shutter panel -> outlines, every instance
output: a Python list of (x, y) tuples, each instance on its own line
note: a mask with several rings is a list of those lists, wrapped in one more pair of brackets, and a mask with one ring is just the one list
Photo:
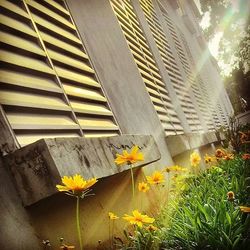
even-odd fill
[(205, 88), (201, 89), (201, 82), (200, 78), (198, 81), (198, 73), (196, 73), (194, 60), (192, 56), (191, 52), (185, 39), (183, 35), (179, 29), (179, 33), (181, 36), (182, 44), (177, 34), (177, 29), (170, 18), (166, 10), (160, 5), (160, 8), (174, 42), (175, 46), (176, 49), (182, 65), (186, 74), (188, 82), (191, 87), (197, 102), (200, 110), (206, 123), (208, 130), (214, 130), (214, 128), (212, 118), (210, 113), (211, 112), (207, 110), (207, 107), (206, 100), (203, 99), (205, 93), (207, 96), (207, 92)]
[(188, 94), (188, 86), (184, 85), (183, 79), (177, 65), (169, 44), (156, 14), (153, 4), (151, 0), (139, 0), (142, 9), (150, 29), (152, 33), (153, 37), (165, 66), (172, 84), (175, 90), (177, 96), (180, 102), (185, 115), (191, 130), (194, 132), (197, 131), (201, 131), (202, 129), (198, 116), (196, 112), (193, 104)]
[[(81, 41), (77, 35), (76, 28), (63, 1), (46, 0), (40, 1), (9, 1), (5, 0), (0, 3), (1, 12), (0, 17), (1, 29), (0, 36), (1, 50), (0, 59), (2, 63), (0, 71), (0, 102), (20, 145), (25, 145), (45, 137), (68, 137), (85, 135), (90, 136), (105, 136), (118, 134), (119, 130), (114, 120), (113, 115), (104, 96), (102, 91)], [(37, 24), (34, 28), (32, 20)]]
[(183, 133), (183, 129), (172, 104), (157, 66), (146, 40), (146, 39), (138, 21), (137, 17), (131, 4), (130, 0), (118, 1), (120, 0), (110, 0), (111, 5), (120, 25), (136, 64), (143, 80), (152, 102), (160, 120), (167, 135), (175, 134), (179, 133)]

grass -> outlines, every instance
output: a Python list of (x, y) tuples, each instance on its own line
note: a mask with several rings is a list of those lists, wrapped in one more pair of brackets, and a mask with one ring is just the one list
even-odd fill
[[(173, 194), (176, 198), (172, 200), (169, 205), (164, 208), (157, 220), (159, 230), (151, 231), (144, 229), (136, 230), (133, 235), (127, 235), (128, 243), (119, 249), (169, 249), (177, 250), (181, 249), (188, 250), (212, 249), (210, 250), (250, 249), (250, 240), (247, 235), (247, 230), (249, 230), (250, 220), (250, 215), (244, 214), (239, 209), (239, 205), (250, 205), (248, 192), (249, 188), (246, 184), (246, 180), (250, 166), (249, 160), (244, 161), (239, 155), (232, 160), (221, 160), (216, 167), (213, 167), (196, 176), (192, 176), (185, 179), (184, 191)], [(236, 198), (229, 200), (226, 194), (230, 191), (234, 192)]]

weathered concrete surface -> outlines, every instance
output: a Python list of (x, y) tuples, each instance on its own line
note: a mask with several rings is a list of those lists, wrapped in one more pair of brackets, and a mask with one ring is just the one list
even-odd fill
[(194, 133), (181, 135), (167, 136), (166, 139), (169, 149), (170, 152), (172, 156), (173, 157), (180, 154), (190, 150), (194, 149), (213, 143), (218, 141), (218, 139), (214, 131), (201, 134), (199, 133)]
[(160, 153), (156, 144), (152, 136), (128, 135), (102, 138), (65, 138), (43, 139), (20, 149), (8, 155), (4, 158), (6, 166), (10, 169), (15, 179), (16, 185), (25, 206), (30, 205), (57, 192), (56, 185), (61, 183), (61, 177), (66, 175), (71, 176), (75, 174), (80, 174), (87, 179), (95, 177), (100, 178), (110, 176), (129, 169), (128, 165), (118, 167), (114, 162), (117, 153), (122, 153), (122, 149), (131, 149), (134, 145), (138, 145), (141, 151), (144, 155), (144, 161), (134, 164), (133, 167), (143, 166), (156, 161), (160, 159)]
[(236, 116), (239, 121), (239, 123), (245, 125), (243, 124), (250, 123), (250, 111), (246, 111), (246, 112), (240, 114)]
[(71, 0), (66, 0), (73, 18), (77, 25), (78, 29), (98, 76), (120, 128), (122, 134), (148, 134), (152, 135), (156, 141), (162, 156), (161, 160), (155, 166), (160, 169), (163, 165), (172, 163), (172, 159), (169, 153), (168, 148), (164, 139), (165, 132), (160, 121), (135, 62), (116, 17), (113, 11), (109, 0), (83, 0), (79, 1)]
[(17, 192), (14, 186), (13, 181), (10, 174), (3, 166), (2, 162), (2, 158), (0, 156), (0, 201), (0, 215), (1, 219), (0, 228), (0, 250), (37, 250), (42, 249), (42, 245), (40, 242), (39, 235), (36, 234), (34, 229), (30, 223), (30, 218), (28, 213), (26, 209), (22, 206), (20, 197), (18, 197)]

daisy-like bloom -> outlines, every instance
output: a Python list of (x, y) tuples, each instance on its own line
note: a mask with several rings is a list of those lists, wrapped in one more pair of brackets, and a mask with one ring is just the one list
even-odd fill
[(114, 220), (119, 219), (119, 217), (113, 213), (111, 212), (109, 212), (108, 215), (110, 220)]
[(134, 210), (133, 212), (132, 210), (132, 216), (130, 215), (125, 214), (123, 218), (123, 219), (128, 221), (131, 224), (136, 225), (141, 228), (145, 223), (148, 224), (152, 224), (155, 220), (155, 219), (150, 217), (146, 215), (141, 214), (138, 210)]
[(163, 170), (168, 173), (173, 172), (185, 172), (188, 170), (186, 168), (176, 165), (175, 166), (167, 167)]
[(64, 176), (62, 179), (62, 183), (65, 185), (56, 185), (57, 189), (61, 192), (69, 192), (73, 194), (81, 194), (86, 191), (97, 182), (96, 178), (88, 179), (90, 180), (84, 180), (84, 179), (81, 175), (77, 174), (72, 177), (70, 176)]
[(150, 189), (149, 188), (148, 184), (144, 182), (140, 182), (138, 185), (138, 190), (142, 192), (146, 192)]
[(164, 176), (161, 172), (157, 171), (156, 171), (150, 176), (146, 176), (146, 178), (149, 184), (156, 185), (154, 184), (159, 184), (165, 182), (164, 177)]
[(146, 227), (146, 229), (152, 232), (153, 232), (159, 229), (157, 227), (153, 225), (150, 225)]
[(190, 160), (191, 166), (196, 167), (200, 164), (201, 158), (197, 152), (193, 152), (190, 156)]
[(205, 163), (207, 164), (211, 163), (215, 161), (215, 158), (213, 156), (209, 156), (207, 153), (204, 158)]
[(138, 146), (134, 146), (131, 150), (131, 151), (129, 154), (127, 150), (123, 150), (123, 153), (121, 154), (116, 154), (116, 157), (115, 162), (117, 165), (128, 164), (132, 164), (137, 162), (142, 161), (144, 160), (144, 156), (143, 153), (139, 152), (139, 148)]
[(244, 206), (240, 206), (240, 210), (245, 213), (250, 213), (250, 207)]
[(233, 201), (235, 199), (235, 195), (233, 191), (229, 191), (227, 194), (227, 198), (229, 201)]
[(242, 155), (242, 159), (246, 160), (250, 159), (250, 154), (247, 153)]
[(223, 159), (226, 160), (230, 160), (234, 159), (234, 155), (232, 154), (225, 154), (227, 155), (223, 156)]
[(217, 149), (215, 153), (216, 158), (221, 158), (225, 156), (226, 154), (226, 152), (222, 149)]

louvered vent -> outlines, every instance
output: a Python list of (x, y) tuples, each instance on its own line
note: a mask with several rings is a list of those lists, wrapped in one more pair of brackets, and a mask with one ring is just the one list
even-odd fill
[[(214, 130), (214, 128), (210, 113), (207, 109), (207, 106), (205, 100), (204, 95), (197, 79), (197, 74), (195, 70), (195, 65), (193, 57), (186, 41), (182, 33), (179, 30), (179, 34), (181, 34), (182, 40), (182, 44), (177, 34), (177, 29), (170, 18), (166, 10), (164, 9), (160, 6), (163, 15), (172, 37), (179, 57), (187, 77), (188, 83), (191, 87), (203, 117), (206, 123), (208, 130)], [(203, 91), (205, 90), (204, 88)]]
[(0, 16), (1, 24), (1, 51), (0, 58), (2, 62), (0, 76), (1, 81), (0, 94), (0, 100), (10, 124), (21, 146), (45, 137), (97, 136), (112, 135), (120, 133), (101, 89), (78, 34), (75, 26), (63, 1), (46, 0), (36, 1), (29, 0), (23, 1), (4, 1), (0, 2), (1, 12)]
[(182, 109), (183, 110), (187, 120), (190, 127), (193, 132), (201, 131), (202, 129), (198, 116), (195, 110), (194, 106), (188, 93), (188, 88), (187, 84), (184, 84), (183, 79), (180, 72), (175, 59), (173, 55), (165, 34), (159, 21), (154, 8), (153, 4), (151, 0), (139, 0), (140, 4), (144, 14), (153, 36), (165, 66), (178, 98), (180, 101)]
[[(215, 105), (212, 105), (211, 100), (211, 99), (209, 96), (208, 91), (206, 87), (199, 74), (198, 72), (196, 76), (196, 82), (197, 80), (199, 87), (200, 85), (201, 92), (202, 92), (200, 96), (203, 96), (206, 104), (205, 109), (202, 113), (204, 118), (205, 119), (209, 130), (213, 130), (215, 126), (211, 126), (211, 117), (213, 121), (213, 122), (217, 128), (221, 126), (219, 119), (216, 113), (216, 109)], [(188, 57), (190, 61), (194, 67), (195, 63), (192, 55), (183, 33), (179, 30), (179, 33), (181, 37), (181, 39), (186, 50)], [(208, 109), (206, 107), (207, 105)]]
[(136, 64), (141, 75), (156, 111), (163, 126), (165, 130), (167, 135), (183, 133), (183, 129), (172, 104), (157, 66), (146, 40), (146, 39), (138, 21), (137, 17), (131, 4), (130, 0), (125, 0), (121, 1), (117, 0), (111, 0), (111, 5), (117, 18), (125, 37)]

